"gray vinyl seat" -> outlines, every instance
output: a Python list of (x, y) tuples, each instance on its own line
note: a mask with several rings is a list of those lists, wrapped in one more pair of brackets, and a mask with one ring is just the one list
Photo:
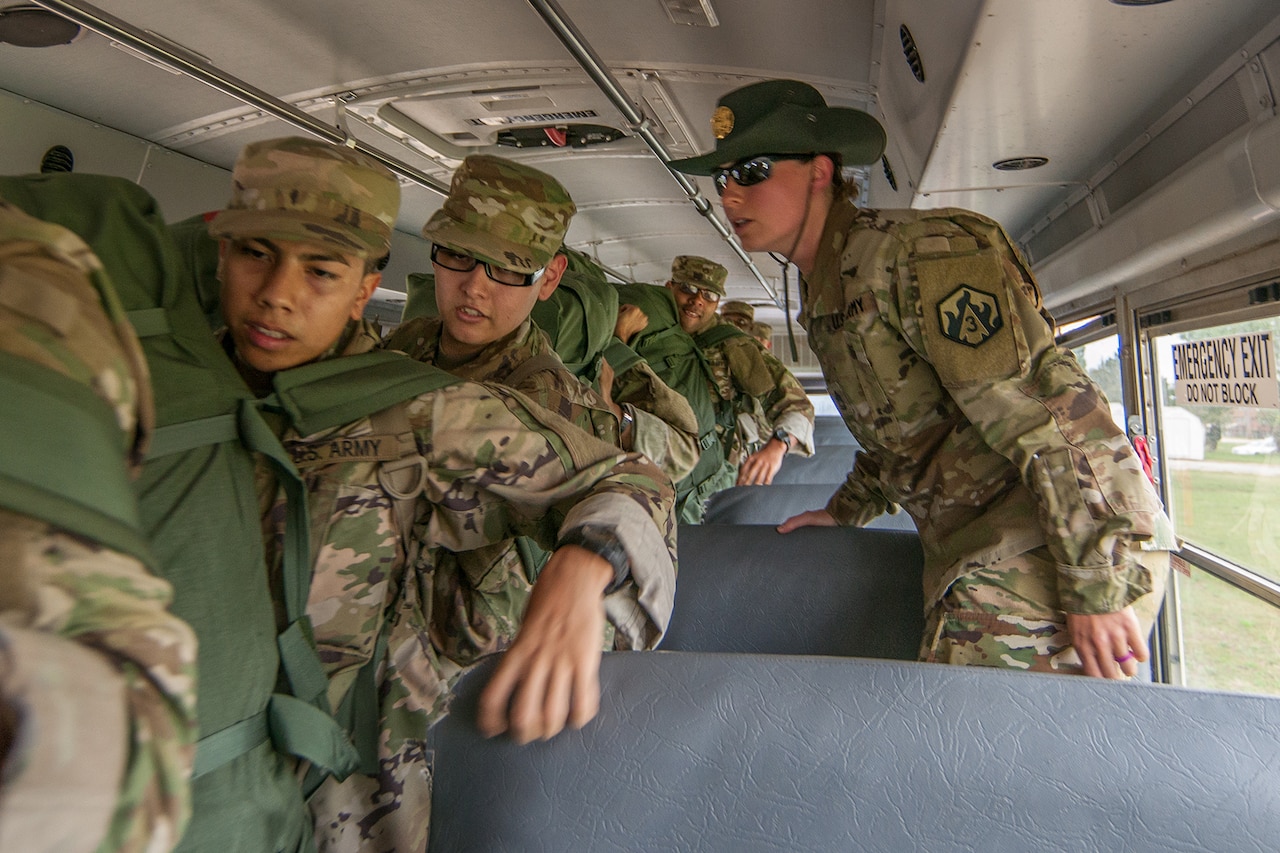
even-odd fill
[(915, 532), (840, 528), (804, 528), (782, 536), (769, 526), (735, 525), (682, 525), (678, 531), (679, 572), (673, 614), (660, 648), (680, 651), (857, 656), (916, 660), (923, 630), (922, 552)]
[[(780, 484), (776, 483), (766, 486), (734, 486), (716, 493), (709, 498), (703, 523), (708, 525), (721, 524), (759, 524), (776, 525), (801, 512), (824, 508), (839, 484)], [(886, 529), (915, 531), (914, 521), (904, 511), (881, 515), (866, 526), (871, 529)]]
[(519, 747), (506, 738), (483, 739), (474, 727), (477, 695), (493, 668), (485, 665), (462, 680), (450, 715), (428, 733), (435, 769), (430, 851), (448, 851), (593, 851), (747, 851), (1030, 851), (1271, 851), (1280, 837), (1280, 699), (1063, 676), (902, 662), (806, 657), (629, 652), (606, 655), (601, 671), (602, 703), (598, 717), (580, 731), (568, 731), (548, 742)]

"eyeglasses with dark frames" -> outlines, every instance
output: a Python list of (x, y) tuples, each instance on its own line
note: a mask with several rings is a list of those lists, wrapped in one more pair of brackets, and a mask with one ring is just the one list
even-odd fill
[(700, 296), (706, 302), (710, 304), (718, 303), (720, 299), (720, 295), (714, 291), (705, 288), (701, 288), (689, 283), (683, 282), (678, 284), (679, 290), (689, 296)]
[(770, 178), (774, 162), (785, 160), (794, 160), (805, 162), (812, 160), (817, 155), (810, 154), (761, 154), (742, 160), (729, 167), (714, 170), (712, 175), (717, 193), (722, 196), (730, 177), (740, 186), (747, 187), (756, 185)]
[(545, 267), (530, 273), (525, 273), (496, 266), (470, 255), (452, 250), (438, 244), (433, 244), (430, 253), (431, 262), (443, 268), (458, 272), (471, 272), (478, 264), (483, 267), (488, 278), (496, 283), (512, 287), (530, 287), (544, 271)]

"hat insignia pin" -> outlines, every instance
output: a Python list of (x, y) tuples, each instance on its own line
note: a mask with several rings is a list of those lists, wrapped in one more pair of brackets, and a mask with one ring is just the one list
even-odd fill
[(735, 118), (733, 111), (728, 107), (721, 105), (715, 110), (711, 119), (711, 124), (713, 133), (716, 139), (721, 140), (727, 137), (732, 131), (734, 126)]

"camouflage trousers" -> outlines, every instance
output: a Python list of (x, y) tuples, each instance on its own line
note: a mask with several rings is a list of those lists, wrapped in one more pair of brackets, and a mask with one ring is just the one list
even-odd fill
[(340, 783), (329, 777), (311, 797), (310, 804), (316, 818), (315, 837), (318, 853), (421, 853), (427, 849), (429, 831), (432, 787), (432, 769), (422, 740), (405, 741), (395, 755), (381, 758), (378, 775), (372, 776), (355, 773)]
[[(1082, 667), (1067, 630), (1065, 613), (1060, 609), (1055, 564), (1044, 547), (1003, 561), (955, 581), (928, 616), (919, 659), (956, 665), (987, 666), (1042, 672), (1082, 674)], [(1134, 551), (1138, 562), (1150, 573), (1151, 591), (1132, 603), (1144, 636), (1148, 636), (1161, 606), (1168, 577), (1169, 551)]]

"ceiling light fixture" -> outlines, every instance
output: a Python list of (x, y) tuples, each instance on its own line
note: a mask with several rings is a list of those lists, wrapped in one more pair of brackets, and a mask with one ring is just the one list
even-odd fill
[(717, 15), (711, 5), (711, 0), (660, 0), (670, 20), (676, 24), (691, 26), (717, 27), (719, 23)]

